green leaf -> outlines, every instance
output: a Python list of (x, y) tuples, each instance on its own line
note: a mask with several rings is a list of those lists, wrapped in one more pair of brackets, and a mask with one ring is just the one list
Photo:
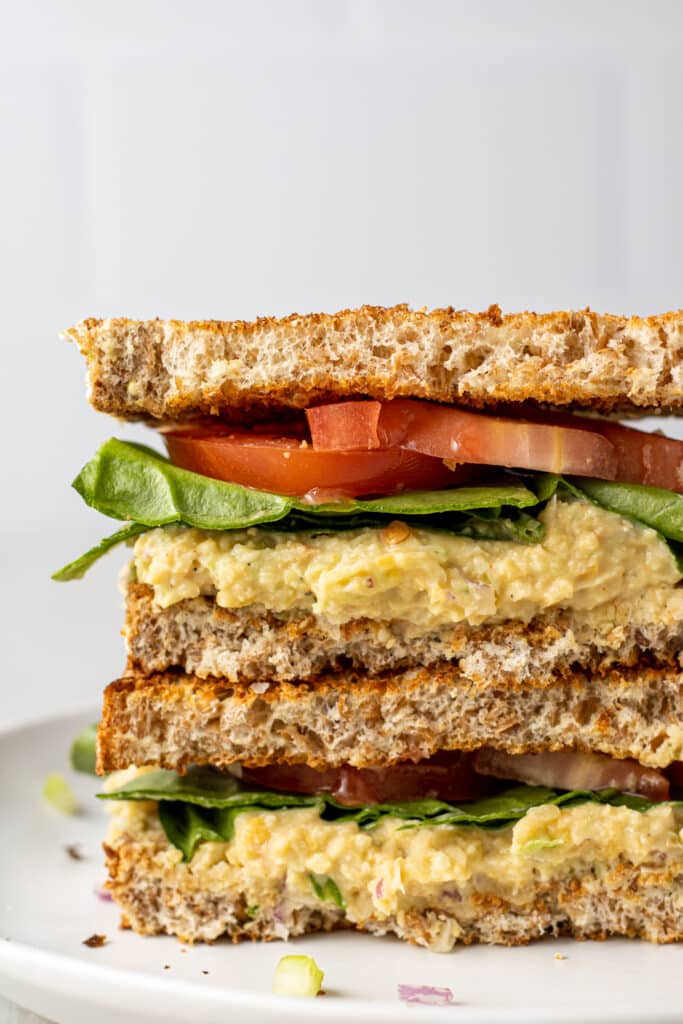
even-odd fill
[(74, 480), (73, 485), (87, 504), (114, 518), (130, 520), (148, 527), (155, 527), (175, 523), (210, 529), (238, 529), (276, 520), (287, 514), (292, 504), (291, 499), (219, 481), (175, 467), (160, 454), (145, 446), (109, 439)]
[(318, 899), (324, 902), (333, 902), (340, 908), (345, 908), (345, 901), (337, 885), (331, 877), (310, 872), (309, 876), (313, 890)]
[(73, 770), (86, 774), (96, 775), (96, 744), (98, 723), (94, 723), (83, 730), (74, 740), (70, 749), (70, 763)]
[(478, 540), (501, 540), (532, 544), (541, 542), (545, 536), (545, 527), (541, 521), (525, 512), (519, 511), (514, 516), (502, 517), (480, 517), (475, 514), (469, 517), (455, 532), (459, 535)]
[(209, 529), (240, 529), (263, 523), (276, 522), (295, 510), (308, 521), (317, 525), (361, 512), (387, 516), (423, 516), (501, 507), (524, 508), (538, 503), (535, 494), (522, 485), (453, 488), (449, 490), (410, 492), (368, 500), (352, 499), (348, 501), (312, 506), (301, 500), (220, 481), (176, 467), (160, 454), (145, 446), (109, 439), (72, 483), (86, 503), (111, 517), (132, 520), (150, 527), (179, 523)]
[(313, 807), (322, 812), (324, 804), (323, 798), (313, 795), (296, 795), (245, 787), (236, 777), (209, 767), (192, 767), (183, 776), (161, 769), (144, 774), (124, 784), (118, 789), (98, 794), (101, 799), (158, 800), (160, 820), (170, 842), (182, 851), (184, 860), (190, 860), (198, 844), (209, 839), (217, 841), (229, 841), (233, 838), (235, 818), (238, 814), (251, 809), (285, 809), (299, 807)]
[(554, 495), (564, 482), (562, 478), (556, 474), (546, 473), (528, 473), (521, 476), (534, 492), (539, 502), (544, 502), (550, 499)]
[(234, 823), (238, 814), (251, 810), (283, 810), (305, 807), (313, 807), (324, 821), (355, 822), (360, 828), (373, 828), (381, 819), (398, 818), (403, 820), (405, 829), (436, 826), (465, 826), (500, 829), (520, 820), (531, 808), (545, 804), (568, 807), (587, 802), (624, 806), (641, 812), (654, 806), (644, 798), (621, 794), (615, 789), (560, 791), (540, 786), (518, 785), (493, 796), (460, 805), (434, 799), (353, 807), (340, 804), (331, 797), (283, 793), (246, 786), (237, 779), (214, 768), (191, 768), (183, 777), (164, 769), (144, 774), (115, 790), (98, 795), (103, 798), (159, 801), (160, 818), (169, 841), (182, 851), (184, 859), (191, 859), (197, 846), (208, 839), (228, 841), (234, 836)]
[(603, 508), (652, 528), (669, 540), (683, 543), (683, 496), (664, 489), (633, 484), (618, 483), (582, 477), (574, 480), (575, 485), (592, 501)]
[(210, 530), (230, 530), (258, 526), (272, 529), (321, 532), (381, 526), (397, 517), (419, 526), (438, 529), (479, 540), (507, 540), (522, 543), (539, 543), (545, 531), (537, 516), (544, 503), (556, 493), (590, 501), (603, 508), (657, 530), (670, 543), (679, 565), (683, 568), (683, 533), (683, 496), (662, 489), (583, 478), (565, 479), (554, 474), (502, 472), (496, 485), (401, 493), (385, 497), (312, 506), (302, 500), (222, 482), (173, 466), (163, 455), (143, 445), (112, 439), (106, 442), (73, 482), (74, 486), (88, 504), (111, 517), (133, 521), (130, 525), (55, 574), (55, 580), (78, 579), (96, 559), (116, 544), (133, 538), (147, 529), (176, 523)]
[(182, 851), (184, 861), (190, 861), (198, 845), (203, 842), (210, 841), (222, 841), (224, 837), (221, 832), (214, 828), (205, 811), (201, 808), (188, 803), (179, 803), (167, 804), (163, 802), (159, 804), (158, 812), (160, 821), (170, 843)]
[[(499, 509), (505, 506), (519, 509), (534, 506), (538, 501), (536, 495), (526, 487), (516, 484), (492, 486), (461, 487), (438, 491), (403, 492), (391, 496), (367, 500), (355, 499), (342, 504), (315, 506), (316, 515), (324, 516), (328, 510), (335, 514), (344, 509), (379, 513), (393, 517), (420, 516), (485, 509)], [(302, 509), (311, 508), (295, 502), (294, 507)]]
[(210, 808), (229, 806), (242, 797), (243, 789), (238, 779), (226, 772), (222, 772), (211, 768), (193, 767), (185, 775), (179, 775), (172, 771), (161, 769), (145, 773), (125, 783), (115, 790), (98, 794), (101, 799), (124, 799), (161, 801), (166, 800), (180, 801)]
[(82, 555), (53, 574), (52, 579), (60, 582), (69, 581), (82, 578), (85, 573), (95, 562), (112, 548), (122, 543), (126, 543), (141, 534), (147, 531), (148, 527), (137, 523), (132, 523), (101, 541), (95, 546)]
[(110, 439), (83, 469), (72, 484), (88, 505), (111, 517), (133, 522), (54, 574), (53, 578), (62, 581), (80, 578), (99, 557), (115, 545), (131, 539), (150, 528), (178, 524), (213, 530), (231, 530), (257, 526), (286, 530), (323, 532), (382, 526), (395, 517), (416, 518), (419, 525), (480, 539), (513, 540), (525, 543), (539, 542), (544, 534), (541, 522), (519, 510), (537, 505), (538, 500), (534, 492), (518, 482), (486, 487), (465, 487), (439, 491), (407, 492), (381, 498), (349, 501), (313, 506), (297, 499), (219, 481), (175, 467), (159, 453), (143, 445)]

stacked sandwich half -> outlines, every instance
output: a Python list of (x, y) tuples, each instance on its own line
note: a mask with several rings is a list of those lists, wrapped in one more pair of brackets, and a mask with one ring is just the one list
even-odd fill
[(76, 579), (104, 551), (122, 541), (132, 546), (126, 585), (127, 671), (106, 689), (98, 739), (98, 767), (114, 811), (105, 846), (110, 888), (127, 924), (142, 933), (170, 932), (186, 940), (273, 938), (341, 927), (398, 936), (440, 951), (462, 942), (520, 943), (550, 933), (593, 938), (615, 933), (665, 942), (683, 937), (683, 806), (677, 802), (683, 758), (683, 546), (683, 443), (621, 425), (617, 417), (683, 409), (683, 313), (642, 320), (578, 313), (503, 315), (365, 307), (354, 311), (249, 323), (86, 320), (67, 332), (87, 358), (92, 405), (119, 418), (144, 420), (161, 432), (154, 448), (111, 439), (79, 474), (74, 485), (88, 504), (126, 525), (56, 576)]

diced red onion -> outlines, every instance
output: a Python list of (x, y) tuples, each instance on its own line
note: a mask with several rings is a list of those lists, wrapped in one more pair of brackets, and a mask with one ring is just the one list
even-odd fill
[(404, 984), (398, 984), (398, 995), (400, 1000), (409, 1004), (418, 1005), (442, 1006), (451, 1004), (455, 1001), (452, 989), (445, 987), (419, 986)]

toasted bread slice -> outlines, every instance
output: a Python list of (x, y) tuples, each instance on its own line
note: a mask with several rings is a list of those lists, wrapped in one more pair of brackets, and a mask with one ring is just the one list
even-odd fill
[[(516, 945), (551, 934), (600, 939), (619, 934), (663, 943), (683, 939), (683, 848), (679, 840), (681, 814), (665, 806), (642, 813), (621, 807), (596, 806), (554, 810), (550, 819), (541, 806), (513, 827), (492, 831), (454, 826), (401, 830), (404, 821), (390, 821), (370, 831), (351, 823), (322, 822), (312, 810), (244, 813), (236, 818), (234, 839), (228, 843), (206, 842), (188, 865), (165, 837), (154, 804), (118, 803), (105, 846), (110, 879), (108, 885), (122, 912), (122, 924), (142, 934), (170, 933), (185, 941), (212, 941), (223, 935), (233, 939), (283, 939), (305, 933), (351, 928), (379, 935), (390, 934), (443, 953), (458, 943), (480, 942)], [(310, 883), (310, 863), (325, 864), (344, 905), (323, 901)], [(534, 815), (545, 838), (534, 840)], [(547, 826), (562, 838), (547, 839)]]
[(392, 308), (366, 306), (329, 315), (320, 314), (243, 322), (86, 319), (64, 333), (76, 342), (87, 359), (91, 401), (95, 408), (123, 418), (179, 418), (215, 413), (243, 420), (351, 396), (369, 396), (380, 400), (406, 396), (486, 410), (501, 404), (532, 403), (613, 413), (675, 412), (683, 408), (683, 311), (647, 318), (600, 315), (590, 311), (512, 314), (504, 316), (496, 305), (479, 314), (449, 309), (413, 311), (403, 304)]
[(252, 607), (229, 609), (220, 607), (211, 596), (186, 599), (164, 609), (155, 603), (152, 587), (132, 582), (127, 591), (125, 634), (129, 657), (126, 673), (148, 675), (176, 668), (201, 678), (216, 676), (234, 682), (311, 680), (324, 673), (352, 670), (373, 674), (450, 662), (475, 683), (487, 678), (516, 683), (570, 674), (577, 665), (596, 674), (616, 665), (634, 665), (645, 656), (655, 663), (676, 668), (683, 657), (683, 622), (633, 621), (619, 628), (550, 608), (527, 623), (516, 620), (477, 626), (461, 623), (415, 635), (415, 629), (407, 636), (400, 623), (360, 619), (335, 627), (307, 611), (279, 615)]
[(568, 749), (603, 752), (619, 758), (630, 757), (657, 768), (683, 758), (683, 674), (673, 670), (636, 668), (595, 676), (578, 671), (556, 679), (543, 678), (515, 684), (489, 675), (475, 682), (447, 662), (430, 667), (374, 676), (351, 671), (319, 678), (313, 682), (232, 684), (220, 679), (201, 679), (181, 674), (124, 677), (107, 686), (98, 737), (98, 771), (102, 773), (131, 766), (156, 765), (180, 771), (192, 764), (261, 766), (274, 763), (305, 763), (317, 769), (348, 764), (358, 767), (384, 766), (405, 760), (419, 761), (445, 749), (471, 750), (485, 745), (515, 753)]

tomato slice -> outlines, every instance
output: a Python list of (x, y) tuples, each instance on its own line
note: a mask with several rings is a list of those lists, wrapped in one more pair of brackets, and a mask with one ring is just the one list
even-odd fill
[(610, 788), (641, 795), (654, 802), (666, 801), (670, 795), (669, 779), (659, 770), (641, 765), (633, 759), (620, 760), (604, 754), (569, 751), (546, 752), (537, 754), (510, 754), (487, 746), (471, 752), (445, 751), (417, 763), (403, 762), (384, 767), (358, 769), (348, 765), (319, 771), (304, 765), (271, 765), (259, 768), (242, 768), (242, 778), (257, 785), (284, 792), (310, 794), (328, 793), (340, 803), (353, 806), (434, 798), (449, 801), (464, 801), (477, 799), (499, 789), (502, 784), (516, 781), (565, 790), (595, 790)]
[(609, 440), (593, 430), (584, 429), (580, 421), (570, 427), (479, 414), (411, 399), (398, 399), (385, 403), (370, 402), (364, 421), (368, 427), (363, 436), (360, 425), (363, 421), (357, 407), (363, 403), (342, 403), (319, 407), (307, 412), (314, 447), (347, 449), (349, 442), (358, 448), (395, 447), (414, 451), (460, 464), (482, 464), (614, 479), (617, 469), (616, 453)]
[(312, 502), (395, 493), (402, 490), (437, 489), (471, 481), (475, 473), (467, 466), (484, 465), (538, 470), (657, 486), (683, 494), (683, 442), (629, 428), (610, 421), (528, 410), (522, 418), (495, 417), (411, 399), (398, 399), (388, 402), (354, 401), (317, 407), (306, 412), (313, 444), (305, 442), (303, 421), (287, 425), (285, 437), (274, 427), (238, 431), (227, 425), (174, 426), (163, 431), (171, 459), (177, 465), (208, 476), (287, 495), (308, 496)]
[(683, 494), (683, 441), (669, 438), (659, 433), (648, 433), (613, 421), (596, 418), (578, 417), (565, 413), (553, 413), (530, 410), (526, 414), (533, 421), (572, 428), (578, 423), (582, 429), (598, 433), (609, 441), (616, 453), (617, 467), (615, 479), (621, 482), (655, 486)]
[(473, 764), (478, 772), (504, 779), (515, 779), (526, 783), (570, 790), (614, 788), (620, 791), (641, 795), (656, 803), (669, 799), (669, 782), (663, 773), (656, 769), (644, 766), (632, 759), (617, 759), (605, 754), (570, 751), (545, 752), (534, 754), (511, 754), (492, 748), (481, 748), (474, 753)]
[(294, 437), (276, 437), (219, 428), (184, 429), (165, 430), (164, 437), (170, 457), (175, 465), (210, 477), (284, 495), (305, 497), (313, 504), (362, 496), (386, 495), (405, 490), (439, 489), (457, 485), (471, 479), (471, 470), (450, 471), (440, 459), (409, 450), (381, 448), (366, 452), (320, 451)]
[(363, 400), (316, 407), (306, 410), (306, 414), (314, 447), (332, 450), (372, 450), (380, 447), (378, 428), (380, 414), (383, 409), (383, 404), (373, 400)]
[(616, 423), (595, 420), (591, 421), (591, 429), (596, 430), (612, 444), (617, 454), (617, 470), (616, 479), (622, 482), (655, 486), (683, 494), (683, 442), (657, 434), (651, 434)]
[(431, 798), (453, 801), (477, 799), (499, 788), (492, 780), (476, 773), (472, 767), (470, 755), (460, 752), (446, 752), (417, 763), (402, 762), (386, 768), (359, 769), (346, 765), (336, 769), (317, 771), (305, 765), (274, 765), (261, 768), (242, 769), (242, 778), (267, 788), (294, 793), (314, 794), (328, 793), (340, 803), (349, 806), (358, 806), (388, 802), (402, 802)]

